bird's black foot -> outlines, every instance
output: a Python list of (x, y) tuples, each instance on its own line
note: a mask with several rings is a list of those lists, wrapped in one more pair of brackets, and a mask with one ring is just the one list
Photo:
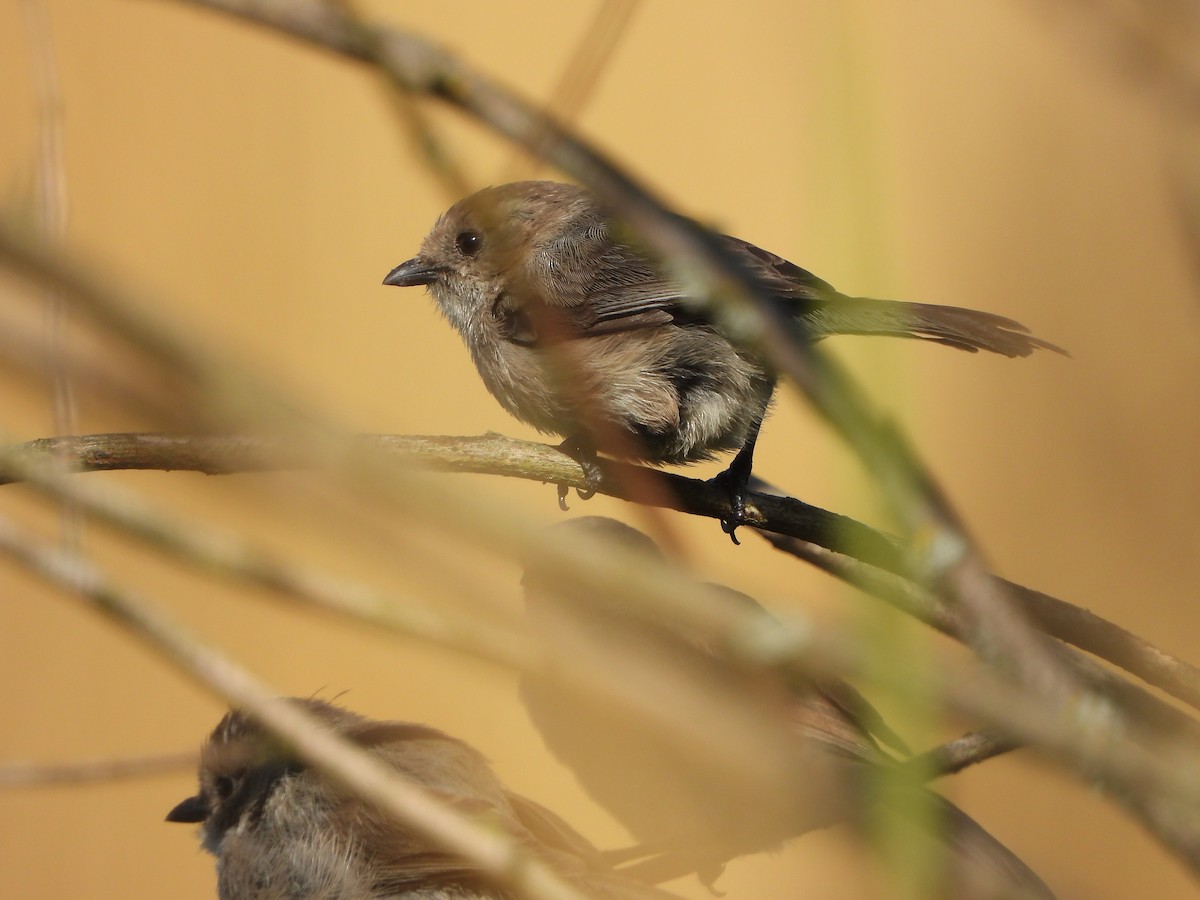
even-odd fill
[(720, 519), (722, 530), (729, 535), (735, 545), (741, 545), (736, 535), (737, 528), (748, 523), (746, 516), (746, 499), (748, 475), (740, 476), (732, 467), (711, 479), (707, 482), (727, 492), (729, 500), (729, 513)]
[[(586, 488), (576, 488), (577, 496), (582, 500), (590, 499), (603, 481), (603, 473), (600, 467), (595, 449), (585, 438), (576, 435), (567, 438), (559, 445), (559, 449), (580, 465), (583, 471)], [(557, 488), (558, 505), (563, 512), (569, 509), (566, 502), (571, 486), (565, 483), (558, 483)]]
[(735, 545), (741, 545), (736, 534), (737, 527), (748, 524), (746, 514), (746, 499), (748, 491), (748, 484), (752, 470), (756, 434), (742, 448), (725, 471), (711, 479), (709, 483), (722, 488), (727, 493), (729, 500), (729, 513), (720, 520), (722, 529), (731, 539)]

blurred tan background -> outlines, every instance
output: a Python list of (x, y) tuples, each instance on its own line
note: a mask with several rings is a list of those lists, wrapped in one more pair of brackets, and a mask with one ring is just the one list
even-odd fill
[[(1200, 317), (1199, 246), (1181, 231), (1171, 172), (1187, 155), (1187, 118), (1117, 50), (1104, 13), (1037, 0), (811, 1), (640, 5), (579, 116), (580, 130), (681, 208), (788, 257), (850, 293), (959, 304), (1011, 315), (1075, 355), (1013, 361), (969, 356), (915, 343), (843, 339), (836, 348), (905, 424), (1004, 576), (1090, 608), (1183, 657), (1198, 662)], [(458, 340), (419, 291), (382, 288), (381, 277), (408, 256), (448, 200), (414, 154), (380, 83), (358, 68), (234, 21), (166, 0), (28, 0), (48, 11), (64, 98), (67, 240), (166, 305), (156, 311), (360, 432), (531, 435), (487, 396)], [(604, 846), (626, 839), (550, 757), (522, 713), (512, 676), (472, 661), (274, 606), (262, 595), (206, 578), (96, 527), (84, 530), (84, 547), (105, 570), (150, 596), (287, 693), (336, 695), (361, 713), (427, 722), (479, 745), (511, 786), (553, 807)], [(194, 749), (223, 707), (113, 627), (0, 562), (0, 760), (62, 760)], [(187, 828), (162, 824), (166, 811), (194, 788), (191, 772), (115, 784), (0, 791), (0, 897), (215, 897), (212, 866)], [(1177, 897), (1197, 893), (1183, 868), (1094, 792), (1019, 753), (953, 779), (944, 788), (1067, 898)], [(517, 606), (517, 569), (398, 523), (401, 550), (329, 538), (295, 478), (132, 473), (100, 477), (147, 495), (183, 518), (232, 529), (344, 571), (438, 600), (442, 579), (418, 561), (444, 552), (501, 609)], [(548, 98), (587, 32), (596, 4), (376, 2), (369, 9), (453, 49), (531, 98)], [(873, 605), (751, 538), (733, 548), (713, 522), (672, 518), (702, 573), (784, 607), (853, 622)], [(846, 450), (789, 394), (765, 427), (755, 470), (809, 501), (885, 525)], [(805, 837), (778, 855), (734, 862), (718, 884), (731, 898), (888, 896), (847, 837), (835, 830)], [(30, 37), (17, 0), (0, 5), (0, 199), (28, 208), (38, 154)], [(477, 186), (512, 179), (513, 149), (447, 110), (430, 106), (431, 116)], [(49, 387), (0, 369), (3, 439), (22, 441), (54, 433)], [(480, 496), (552, 523), (560, 518), (550, 486), (446, 475)], [(0, 511), (48, 536), (59, 527), (53, 510), (19, 488), (2, 489)], [(145, 427), (80, 393), (79, 431)], [(634, 508), (599, 498), (571, 509), (642, 522)], [(692, 897), (708, 896), (692, 881), (673, 886)]]

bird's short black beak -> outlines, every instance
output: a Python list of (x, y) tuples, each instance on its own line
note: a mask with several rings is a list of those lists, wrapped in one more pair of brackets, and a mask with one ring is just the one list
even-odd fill
[(167, 814), (165, 821), (183, 823), (201, 823), (207, 818), (209, 811), (205, 803), (200, 796), (192, 796), (180, 802)]
[(428, 285), (437, 281), (442, 273), (442, 268), (430, 264), (419, 257), (415, 257), (392, 269), (383, 281), (383, 285), (398, 286), (411, 286)]

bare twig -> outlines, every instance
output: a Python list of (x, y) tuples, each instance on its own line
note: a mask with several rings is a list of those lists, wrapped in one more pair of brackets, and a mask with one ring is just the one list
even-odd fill
[(197, 763), (197, 754), (193, 752), (104, 759), (92, 759), (61, 763), (11, 762), (0, 764), (0, 788), (21, 788), (124, 780), (194, 769)]
[[(63, 99), (53, 36), (47, 7), (43, 0), (23, 0), (21, 8), (29, 46), (37, 115), (38, 147), (35, 183), (37, 187), (36, 222), (42, 233), (52, 240), (60, 239), (65, 231), (69, 209), (65, 167)], [(54, 426), (57, 433), (77, 433), (78, 413), (71, 370), (64, 360), (68, 325), (66, 301), (47, 290), (45, 300), (45, 331), (43, 351), (52, 374)], [(76, 546), (81, 538), (81, 523), (77, 514), (68, 506), (63, 506), (61, 520), (63, 542)]]
[(1010, 590), (1017, 601), (1041, 630), (1064, 640), (1137, 676), (1196, 708), (1200, 708), (1200, 669), (1161, 650), (1143, 638), (1085, 609), (1041, 592), (997, 577)]
[(926, 752), (910, 758), (902, 763), (903, 767), (924, 780), (955, 774), (969, 767), (1020, 748), (1021, 744), (1004, 734), (990, 729), (970, 732)]
[[(74, 471), (102, 471), (127, 469), (182, 470), (218, 474), (304, 468), (311, 464), (305, 454), (290, 447), (286, 440), (265, 437), (121, 433), (38, 439), (9, 449), (32, 462), (58, 452), (72, 460)], [(409, 462), (444, 471), (501, 475), (536, 481), (587, 487), (581, 466), (554, 446), (518, 440), (491, 433), (475, 437), (386, 435), (362, 436), (356, 439)], [(853, 552), (872, 564), (888, 570), (903, 569), (903, 556), (891, 539), (851, 519), (789, 498), (751, 493), (748, 514), (752, 522), (760, 527)], [(671, 508), (712, 518), (728, 514), (728, 494), (704, 481), (642, 468), (642, 477), (659, 480), (669, 488), (659, 498)], [(625, 498), (621, 487), (631, 479), (605, 478), (598, 488), (601, 493)], [(21, 474), (0, 469), (0, 484), (22, 479)], [(636, 467), (605, 460), (605, 472)]]
[[(1195, 696), (1200, 677), (1194, 666), (1167, 654), (1137, 636), (1078, 607), (1018, 585), (1012, 585), (1017, 596), (1026, 604), (1031, 617), (1047, 634), (1122, 666), (1147, 682), (1196, 706)], [(856, 547), (830, 548), (795, 536), (772, 533), (760, 528), (757, 532), (776, 548), (802, 559), (913, 616), (952, 638), (963, 640), (961, 619), (926, 589), (876, 565), (855, 558)], [(1191, 741), (1200, 741), (1200, 723), (1182, 711), (1066, 647), (1057, 648), (1064, 662), (1096, 690), (1113, 698), (1129, 716), (1153, 730), (1185, 736)], [(1058, 606), (1076, 610), (1083, 615), (1063, 615)]]
[(1166, 176), (1168, 193), (1179, 235), (1181, 248), (1189, 265), (1194, 286), (1200, 287), (1200, 169), (1197, 164), (1200, 147), (1200, 120), (1178, 122), (1175, 130), (1176, 134), (1172, 153), (1166, 162)]
[[(594, 16), (570, 60), (545, 108), (550, 115), (567, 124), (577, 121), (603, 70), (627, 29), (638, 4), (638, 0), (604, 0), (597, 6)], [(540, 154), (528, 148), (519, 148), (508, 168), (510, 172), (505, 180), (518, 180), (531, 177), (536, 170)]]

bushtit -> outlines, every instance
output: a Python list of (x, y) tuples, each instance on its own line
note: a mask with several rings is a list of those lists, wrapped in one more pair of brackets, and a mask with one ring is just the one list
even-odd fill
[[(657, 464), (693, 463), (733, 449), (739, 452), (721, 479), (730, 493), (731, 513), (722, 523), (730, 534), (741, 522), (756, 437), (774, 391), (775, 377), (764, 360), (731, 342), (689, 296), (688, 286), (624, 235), (595, 196), (580, 186), (533, 180), (488, 188), (458, 202), (439, 218), (415, 257), (392, 269), (383, 284), (428, 287), (439, 309), (464, 339), (485, 385), (509, 413), (543, 432), (565, 436), (562, 448), (582, 463), (590, 480), (598, 477), (595, 451)], [(726, 236), (723, 243), (811, 341), (838, 334), (874, 334), (924, 339), (969, 351), (985, 350), (1014, 358), (1057, 347), (1030, 335), (1020, 323), (997, 315), (962, 308), (845, 296), (809, 272), (748, 242)]]
[[(527, 558), (523, 582), (529, 618), (549, 640), (575, 658), (590, 653), (606, 656), (614, 678), (635, 672), (642, 694), (656, 698), (658, 681), (672, 682), (671, 702), (683, 705), (689, 688), (712, 703), (703, 729), (707, 734), (722, 727), (726, 692), (733, 702), (749, 703), (773, 687), (787, 693), (783, 709), (763, 712), (784, 715), (787, 731), (782, 740), (805, 745), (829, 761), (823, 776), (842, 780), (846, 803), (803, 807), (787, 817), (768, 813), (791, 788), (782, 785), (760, 797), (745, 791), (735, 778), (724, 777), (694, 762), (692, 749), (653, 729), (627, 707), (578, 690), (566, 682), (535, 673), (522, 675), (521, 696), (550, 750), (576, 774), (584, 788), (627, 827), (635, 839), (663, 852), (635, 869), (654, 879), (694, 870), (707, 879), (734, 856), (767, 850), (807, 831), (842, 822), (865, 826), (885, 803), (919, 839), (932, 837), (931, 851), (946, 861), (942, 896), (958, 898), (1054, 897), (1035, 873), (963, 811), (901, 771), (898, 760), (882, 746), (907, 754), (903, 743), (857, 691), (837, 679), (783, 684), (746, 670), (692, 628), (639, 616), (636, 610), (574, 597), (533, 552)], [(546, 541), (600, 540), (661, 562), (661, 552), (649, 537), (613, 519), (580, 516), (549, 529)], [(772, 622), (770, 614), (746, 594), (708, 584), (741, 613)]]
[[(512, 895), (495, 885), (470, 864), (396, 822), (307, 767), (247, 715), (235, 709), (220, 721), (201, 751), (198, 794), (182, 801), (167, 814), (167, 821), (199, 823), (203, 847), (217, 857), (218, 895), (222, 900), (373, 900), (377, 898), (420, 898), (424, 900), (505, 900)], [(481, 754), (463, 742), (421, 724), (373, 721), (320, 700), (292, 700), (338, 733), (461, 810), (478, 816), (513, 836), (587, 896), (609, 900), (670, 900), (671, 895), (614, 872), (591, 844), (547, 808), (505, 790)]]

